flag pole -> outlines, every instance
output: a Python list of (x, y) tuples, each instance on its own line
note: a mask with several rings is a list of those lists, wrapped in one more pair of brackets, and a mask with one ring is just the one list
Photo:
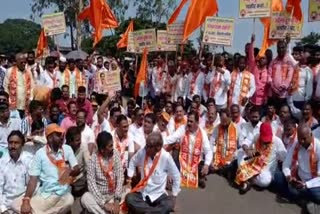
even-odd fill
[(293, 19), (294, 9), (296, 9), (292, 6), (291, 14), (290, 15), (289, 24), (287, 28), (285, 36), (288, 34), (290, 35), (291, 31), (292, 21), (293, 23)]
[(253, 34), (255, 34), (256, 28), (255, 30), (256, 26), (256, 18), (253, 18)]

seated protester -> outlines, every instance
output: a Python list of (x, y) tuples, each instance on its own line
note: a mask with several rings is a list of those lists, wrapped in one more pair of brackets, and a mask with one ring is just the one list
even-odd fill
[(139, 149), (144, 147), (146, 143), (146, 139), (150, 133), (151, 134), (154, 130), (154, 128), (156, 124), (156, 118), (155, 114), (151, 113), (149, 113), (144, 116), (144, 120), (143, 125), (139, 130), (135, 136), (135, 141), (134, 139), (135, 145), (135, 151), (138, 151)]
[(317, 119), (314, 118), (313, 115), (312, 105), (310, 101), (305, 102), (305, 103), (302, 108), (302, 110), (299, 109), (295, 107), (293, 103), (292, 96), (287, 97), (287, 101), (293, 116), (297, 119), (299, 120), (300, 124), (308, 123), (306, 124), (308, 124), (310, 128), (317, 125), (318, 123)]
[(31, 136), (27, 137), (27, 141), (23, 149), (25, 152), (29, 152), (30, 154), (35, 155), (38, 150), (47, 144), (47, 140), (45, 136), (44, 135), (44, 125), (42, 121), (34, 121), (31, 126)]
[(63, 115), (60, 113), (59, 106), (55, 104), (54, 104), (50, 106), (49, 111), (49, 118), (47, 120), (48, 124), (55, 123), (59, 125), (60, 125), (63, 119)]
[[(163, 149), (163, 139), (160, 133), (154, 132), (147, 137), (145, 148), (141, 149), (134, 155), (129, 164), (128, 173), (128, 186), (131, 182), (130, 178), (132, 178), (135, 172), (136, 167), (143, 168), (141, 180), (137, 186), (132, 189), (131, 193), (127, 194), (125, 201), (130, 213), (159, 213), (168, 214), (174, 210), (177, 195), (180, 191), (180, 174), (170, 154)], [(172, 179), (173, 183), (172, 190), (173, 199), (167, 195), (166, 189), (167, 179), (169, 175)]]
[(163, 138), (169, 137), (170, 133), (167, 127), (168, 127), (168, 124), (170, 120), (170, 115), (166, 112), (161, 112), (161, 113), (158, 120), (157, 119), (157, 123), (154, 128), (154, 131), (159, 132), (160, 132)]
[(261, 126), (260, 115), (260, 109), (256, 107), (252, 107), (250, 110), (249, 115), (249, 122), (243, 123), (240, 128), (240, 137), (239, 141), (240, 147), (246, 141), (247, 141), (251, 142), (255, 136), (259, 134), (260, 126)]
[(236, 176), (235, 182), (239, 185), (239, 190), (240, 194), (244, 194), (249, 191), (252, 184), (265, 188), (270, 185), (277, 169), (278, 165), (278, 161), (284, 161), (286, 156), (287, 152), (280, 138), (273, 135), (272, 130), (271, 124), (268, 122), (263, 122), (260, 127), (260, 133), (254, 137), (254, 139), (249, 144), (245, 144), (241, 147), (244, 149), (238, 151), (238, 170)]
[(83, 109), (81, 109), (77, 111), (76, 118), (76, 122), (77, 126), (81, 133), (81, 149), (83, 149), (85, 158), (86, 159), (88, 160), (93, 152), (96, 148), (95, 140), (95, 136), (93, 131), (86, 123), (87, 112)]
[(282, 140), (287, 150), (289, 150), (294, 144), (297, 140), (297, 127), (296, 122), (295, 120), (290, 118), (284, 124), (284, 130), (282, 136)]
[(22, 121), (21, 125), (21, 129), (22, 133), (26, 136), (30, 136), (31, 134), (31, 126), (33, 121), (38, 121), (38, 120), (43, 122), (45, 127), (46, 127), (48, 123), (47, 122), (46, 118), (45, 118), (43, 113), (44, 111), (43, 105), (40, 101), (34, 100), (32, 100), (29, 104), (28, 109), (29, 107), (29, 115), (25, 117)]
[(230, 106), (230, 110), (232, 122), (236, 124), (239, 130), (241, 129), (242, 124), (246, 123), (246, 120), (241, 116), (240, 109), (239, 105), (235, 104), (234, 104)]
[[(63, 136), (64, 130), (56, 124), (51, 124), (46, 127), (45, 133), (47, 140), (47, 145), (39, 150), (37, 152), (31, 166), (29, 172), (30, 178), (26, 192), (22, 201), (21, 209), (15, 210), (16, 212), (27, 213), (44, 213), (48, 214), (67, 213), (70, 211), (74, 201), (73, 197), (70, 192), (70, 188), (69, 184), (71, 179), (79, 174), (79, 167), (77, 164), (77, 160), (70, 146), (63, 144)], [(34, 195), (37, 184), (40, 180), (41, 186), (35, 195)]]
[(68, 112), (68, 113), (61, 122), (61, 124), (60, 126), (65, 130), (73, 126), (76, 126), (76, 120), (77, 108), (76, 103), (75, 101), (71, 101), (67, 104)]
[(25, 142), (25, 139), (23, 135), (20, 131), (12, 131), (8, 137), (8, 146), (9, 154), (5, 154), (0, 160), (0, 164), (1, 168), (0, 173), (0, 209), (0, 213), (5, 213), (5, 211), (12, 209), (12, 202), (15, 200), (20, 200), (21, 202), (21, 197), (25, 192), (27, 188), (27, 182), (29, 178), (28, 173), (33, 156), (28, 153), (22, 151), (23, 146)]
[(206, 131), (209, 141), (212, 136), (215, 129), (220, 123), (220, 119), (219, 114), (218, 114), (215, 106), (211, 106), (208, 108), (208, 112), (200, 119), (200, 127), (204, 129)]
[(267, 105), (267, 109), (266, 114), (263, 118), (262, 116), (261, 122), (268, 122), (272, 123), (274, 121), (278, 120), (279, 118), (277, 114), (276, 113), (276, 109), (272, 99), (269, 99)]
[(19, 118), (10, 118), (10, 113), (9, 104), (5, 102), (0, 102), (0, 151), (2, 154), (6, 154), (8, 151), (8, 143), (7, 141), (9, 133), (12, 131), (21, 129), (21, 119)]
[(189, 110), (191, 111), (192, 110), (196, 110), (199, 114), (200, 117), (204, 116), (206, 114), (207, 110), (207, 108), (203, 105), (201, 103), (201, 99), (199, 95), (194, 95), (192, 99), (192, 105)]
[(92, 108), (91, 103), (86, 97), (86, 93), (87, 91), (86, 87), (82, 86), (79, 86), (77, 92), (78, 92), (76, 101), (77, 109), (83, 109), (87, 112), (86, 117), (86, 123), (90, 126), (92, 125), (93, 119), (93, 112)]
[(178, 129), (179, 127), (187, 124), (187, 117), (185, 115), (184, 109), (183, 105), (179, 104), (176, 104), (175, 108), (175, 112), (173, 118), (172, 116), (168, 124), (168, 130), (171, 134), (172, 133)]
[(124, 195), (122, 193), (124, 179), (123, 174), (124, 176), (120, 155), (114, 148), (112, 136), (108, 132), (104, 131), (99, 133), (97, 137), (97, 141), (98, 151), (92, 155), (92, 157), (88, 164), (87, 177), (88, 186), (89, 192), (85, 193), (81, 198), (81, 202), (84, 208), (91, 213), (119, 213), (120, 205), (121, 200), (124, 199)]
[(239, 140), (239, 136), (240, 134), (235, 123), (233, 123), (230, 117), (230, 114), (228, 110), (223, 110), (223, 108), (220, 112), (220, 120), (221, 120), (220, 124), (216, 127), (210, 140), (211, 144), (214, 148), (213, 147), (214, 155), (214, 159), (212, 165), (211, 165), (214, 171), (217, 171), (225, 168), (229, 168), (229, 167), (232, 162), (236, 157), (236, 152), (238, 148)]
[(129, 161), (133, 155), (135, 150), (134, 145), (134, 136), (132, 136), (129, 132), (128, 133), (129, 125), (127, 117), (121, 114), (117, 117), (116, 124), (116, 128), (117, 127), (111, 134), (113, 138), (114, 144), (113, 144), (115, 149), (117, 150), (120, 155), (121, 160), (123, 168), (127, 169), (129, 162)]
[[(176, 143), (178, 140), (180, 144), (180, 153), (179, 157), (181, 177), (181, 186), (189, 188), (198, 188), (198, 186), (205, 189), (205, 177), (209, 171), (209, 167), (212, 163), (213, 153), (207, 135), (205, 131), (199, 127), (199, 116), (198, 112), (193, 111), (188, 113), (188, 121), (186, 126), (182, 126), (175, 132), (171, 135), (165, 139), (165, 146)], [(204, 157), (204, 161), (201, 161), (203, 157)]]
[[(139, 107), (136, 107), (134, 111), (134, 116), (132, 117), (133, 121), (129, 126), (129, 133), (134, 136), (135, 135), (140, 131), (140, 132), (143, 130), (139, 129), (143, 126), (144, 118), (144, 114), (143, 110)], [(144, 134), (142, 133), (141, 133), (139, 134)]]
[(289, 191), (294, 200), (299, 198), (312, 202), (307, 204), (307, 208), (310, 213), (319, 213), (320, 209), (320, 184), (319, 180), (320, 174), (319, 167), (320, 161), (320, 144), (319, 140), (315, 138), (312, 134), (311, 130), (307, 124), (300, 124), (297, 131), (298, 140), (289, 150), (286, 158), (283, 164), (283, 172), (289, 184)]
[(276, 136), (280, 138), (282, 137), (284, 130), (284, 124), (286, 121), (292, 117), (290, 110), (290, 107), (286, 104), (285, 104), (280, 107), (279, 115), (277, 119), (271, 122), (271, 127), (272, 125), (273, 132), (275, 135)]
[(85, 149), (81, 149), (81, 132), (79, 128), (77, 127), (71, 127), (67, 130), (66, 135), (66, 144), (69, 145), (72, 149), (76, 157), (80, 170), (80, 174), (76, 177), (71, 186), (72, 186), (72, 194), (76, 197), (78, 197), (84, 194), (87, 190), (87, 184), (86, 177), (87, 165), (89, 161), (89, 157), (84, 154)]

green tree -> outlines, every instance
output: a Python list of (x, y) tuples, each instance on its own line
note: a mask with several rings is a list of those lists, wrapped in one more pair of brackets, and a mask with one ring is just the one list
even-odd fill
[(22, 19), (8, 19), (0, 24), (0, 52), (7, 55), (14, 54), (18, 52), (24, 51), (28, 51), (32, 50), (36, 48), (38, 38), (41, 30), (41, 26), (31, 21), (26, 20)]
[(297, 42), (297, 45), (316, 45), (320, 40), (320, 34), (315, 32), (311, 32), (310, 34), (302, 38), (301, 41)]

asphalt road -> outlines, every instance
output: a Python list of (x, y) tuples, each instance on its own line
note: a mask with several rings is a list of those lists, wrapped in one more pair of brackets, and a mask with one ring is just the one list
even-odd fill
[[(259, 191), (252, 189), (244, 195), (239, 195), (238, 190), (231, 187), (224, 178), (220, 177), (217, 175), (210, 175), (208, 178), (206, 189), (191, 190), (183, 189), (180, 193), (177, 200), (177, 209), (176, 214), (249, 214), (301, 214), (301, 208), (295, 204), (283, 203), (277, 202), (275, 194), (268, 191)], [(77, 199), (72, 214), (80, 214), (80, 206)]]

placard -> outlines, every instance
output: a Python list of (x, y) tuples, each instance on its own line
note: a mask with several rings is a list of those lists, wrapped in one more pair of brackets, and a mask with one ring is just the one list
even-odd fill
[(169, 44), (168, 41), (168, 35), (166, 30), (157, 30), (157, 51), (163, 51), (172, 52), (176, 51), (176, 45)]
[(206, 44), (213, 44), (227, 46), (232, 46), (233, 41), (234, 27), (234, 21), (236, 21), (232, 18), (214, 17), (207, 17), (206, 20), (205, 25), (205, 29), (203, 37), (203, 43)]
[(309, 4), (308, 21), (311, 22), (320, 21), (320, 0), (309, 0)]
[(174, 45), (183, 44), (183, 39), (184, 27), (184, 23), (182, 22), (176, 22), (178, 23), (174, 23), (167, 26), (168, 36), (168, 44)]
[(106, 90), (107, 90), (109, 94), (113, 94), (111, 93), (114, 92), (121, 91), (121, 83), (120, 72), (116, 70), (115, 71), (111, 71), (107, 72), (106, 80), (107, 79), (105, 86), (104, 86)]
[(142, 53), (144, 48), (147, 48), (149, 52), (156, 51), (157, 47), (156, 33), (155, 29), (147, 29), (143, 30), (135, 31), (133, 32), (135, 47), (135, 51), (138, 53)]
[(127, 52), (132, 53), (136, 53), (135, 43), (134, 38), (134, 34), (133, 32), (129, 32), (128, 37), (128, 39)]
[(270, 17), (271, 13), (271, 0), (239, 0), (239, 18), (253, 18)]
[(50, 36), (60, 34), (62, 34), (66, 32), (66, 25), (65, 16), (63, 12), (58, 13), (44, 15), (42, 16), (42, 20), (44, 31), (46, 36)]
[(291, 19), (291, 14), (285, 11), (280, 11), (282, 12), (274, 12), (272, 13), (270, 30), (269, 37), (271, 39), (283, 39), (285, 38), (288, 33), (292, 39), (300, 39), (302, 35), (302, 22), (298, 21), (297, 19), (293, 17)]

